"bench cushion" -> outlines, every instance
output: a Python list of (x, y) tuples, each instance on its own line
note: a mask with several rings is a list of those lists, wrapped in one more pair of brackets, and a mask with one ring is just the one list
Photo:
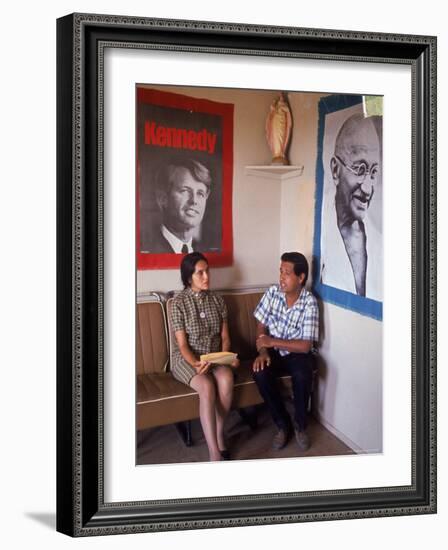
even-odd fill
[(174, 423), (191, 419), (198, 416), (199, 410), (195, 403), (197, 399), (197, 393), (191, 388), (174, 379), (170, 373), (160, 373), (162, 374), (144, 375), (137, 376), (137, 430)]
[[(137, 376), (137, 429), (143, 429), (199, 418), (199, 399), (196, 391), (174, 379), (170, 373)], [(233, 400), (233, 407), (242, 408), (258, 404), (263, 401), (252, 378), (252, 360), (248, 361), (242, 361), (240, 367), (235, 372), (235, 382)], [(279, 377), (279, 382), (286, 391), (291, 391), (290, 376)]]

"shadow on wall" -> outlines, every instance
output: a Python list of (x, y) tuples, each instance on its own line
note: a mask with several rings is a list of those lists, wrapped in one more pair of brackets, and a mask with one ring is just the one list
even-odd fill
[(236, 259), (234, 259), (233, 267), (231, 275), (231, 282), (225, 284), (226, 288), (233, 288), (244, 287), (244, 279), (243, 272), (240, 266), (240, 262), (239, 261), (238, 263)]

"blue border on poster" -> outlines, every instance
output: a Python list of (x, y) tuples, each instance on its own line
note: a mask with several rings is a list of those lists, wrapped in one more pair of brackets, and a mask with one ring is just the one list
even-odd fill
[(383, 309), (381, 302), (361, 296), (324, 284), (320, 281), (321, 235), (322, 208), (324, 181), (324, 174), (322, 154), (326, 115), (333, 112), (354, 106), (362, 102), (362, 96), (358, 95), (339, 94), (322, 98), (319, 103), (318, 138), (318, 148), (316, 172), (315, 216), (313, 250), (313, 290), (316, 296), (326, 302), (334, 304), (372, 318), (382, 321)]

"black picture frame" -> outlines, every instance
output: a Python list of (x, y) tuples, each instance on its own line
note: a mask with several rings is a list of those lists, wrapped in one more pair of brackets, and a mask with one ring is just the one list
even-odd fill
[[(73, 14), (57, 20), (57, 291), (58, 295), (57, 316), (57, 530), (72, 536), (81, 536), (341, 519), (436, 513), (436, 37), (280, 27), (83, 14)], [(157, 501), (136, 502), (109, 503), (104, 501), (103, 464), (103, 205), (102, 170), (103, 155), (102, 83), (103, 75), (102, 58), (107, 43), (126, 48), (150, 47), (175, 51), (191, 51), (332, 60), (407, 64), (412, 70), (412, 405), (412, 485), (362, 489), (350, 489), (304, 493), (290, 493)]]

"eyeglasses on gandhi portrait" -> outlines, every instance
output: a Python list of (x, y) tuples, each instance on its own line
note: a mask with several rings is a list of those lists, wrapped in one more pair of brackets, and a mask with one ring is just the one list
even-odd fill
[(345, 163), (344, 160), (337, 155), (335, 155), (336, 160), (344, 167), (357, 177), (361, 179), (361, 183), (363, 183), (368, 175), (370, 175), (370, 178), (373, 180), (377, 179), (378, 175), (379, 168), (377, 163), (374, 163), (370, 168), (366, 163), (362, 161), (356, 164), (351, 166)]

